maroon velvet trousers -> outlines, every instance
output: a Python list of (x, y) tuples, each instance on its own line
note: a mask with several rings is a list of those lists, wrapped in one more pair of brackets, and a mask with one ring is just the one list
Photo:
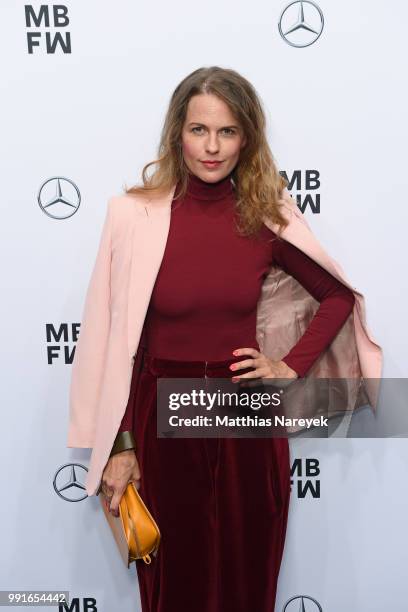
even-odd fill
[[(141, 475), (140, 493), (161, 530), (161, 540), (158, 552), (149, 566), (139, 559), (136, 564), (143, 612), (274, 612), (276, 589), (284, 546), (290, 495), (290, 463), (288, 439), (282, 438), (158, 438), (156, 418), (157, 378), (170, 377), (182, 378), (201, 377), (231, 378), (232, 373), (227, 366), (243, 358), (211, 362), (167, 360), (145, 355), (137, 385), (132, 388), (129, 400), (134, 402), (134, 432)], [(251, 370), (237, 370), (237, 375)]]

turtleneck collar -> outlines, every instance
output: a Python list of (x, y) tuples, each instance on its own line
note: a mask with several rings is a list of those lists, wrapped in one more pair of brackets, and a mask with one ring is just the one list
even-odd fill
[(216, 182), (212, 183), (203, 180), (197, 176), (189, 172), (189, 176), (187, 190), (187, 194), (191, 196), (195, 199), (211, 201), (216, 201), (221, 200), (233, 195), (233, 184), (231, 181), (231, 174)]

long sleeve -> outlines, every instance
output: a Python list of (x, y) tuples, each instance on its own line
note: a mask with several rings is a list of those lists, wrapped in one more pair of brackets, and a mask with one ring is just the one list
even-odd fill
[(132, 431), (133, 423), (133, 406), (128, 402), (125, 413), (122, 419), (121, 423), (117, 432)]
[(132, 401), (128, 401), (125, 412), (118, 430), (118, 432), (131, 431), (133, 430), (133, 418), (134, 412), (133, 403)]
[(340, 330), (353, 309), (355, 299), (353, 292), (308, 256), (295, 246), (282, 239), (278, 239), (273, 242), (273, 258), (275, 263), (298, 281), (320, 304), (315, 314), (303, 335), (282, 360), (301, 377), (305, 375), (320, 355), (330, 344)]
[(129, 397), (121, 423), (118, 429), (118, 433), (128, 431), (133, 431), (135, 423), (134, 416), (135, 394), (136, 394), (143, 361), (143, 355), (146, 348), (146, 334), (145, 327), (143, 326), (139, 342), (139, 346), (135, 356), (133, 368)]

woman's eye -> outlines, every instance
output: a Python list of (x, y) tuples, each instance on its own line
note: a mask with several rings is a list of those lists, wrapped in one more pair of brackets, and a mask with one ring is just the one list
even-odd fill
[(195, 131), (196, 130), (202, 130), (202, 127), (198, 126), (197, 127), (193, 127), (192, 130), (194, 133)]
[(234, 130), (230, 128), (224, 128), (224, 130), (223, 131), (227, 133), (232, 135), (235, 134), (235, 130)]

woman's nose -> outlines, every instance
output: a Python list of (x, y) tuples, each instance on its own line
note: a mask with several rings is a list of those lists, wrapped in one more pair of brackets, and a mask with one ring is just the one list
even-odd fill
[(215, 153), (219, 150), (219, 144), (218, 139), (216, 135), (212, 136), (209, 136), (209, 137), (206, 144), (206, 149), (208, 152)]

